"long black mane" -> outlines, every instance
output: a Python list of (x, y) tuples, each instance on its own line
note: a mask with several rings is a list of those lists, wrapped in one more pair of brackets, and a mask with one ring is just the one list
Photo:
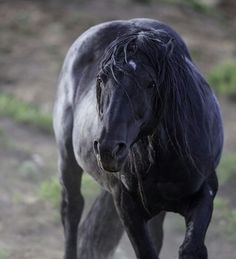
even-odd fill
[[(180, 157), (184, 158), (186, 161), (197, 169), (197, 162), (193, 159), (189, 145), (188, 136), (191, 131), (197, 133), (207, 120), (206, 107), (210, 89), (208, 85), (190, 59), (188, 55), (166, 31), (153, 29), (143, 30), (135, 30), (130, 33), (119, 37), (109, 45), (101, 63), (101, 70), (106, 74), (112, 76), (119, 86), (119, 73), (123, 73), (132, 77), (138, 87), (140, 83), (135, 80), (134, 72), (127, 64), (131, 58), (137, 56), (139, 52), (145, 55), (156, 74), (156, 96), (154, 96), (157, 104), (154, 111), (157, 117), (159, 118), (152, 135), (145, 140), (139, 143), (141, 150), (136, 147), (132, 149), (142, 157), (146, 157), (143, 153), (143, 146), (147, 147), (149, 162), (151, 165), (153, 153), (152, 142), (157, 134), (164, 130), (168, 142)], [(166, 144), (159, 139), (161, 147), (165, 148)], [(99, 92), (98, 97), (98, 103), (101, 102), (102, 97)], [(208, 134), (209, 130), (205, 124), (205, 134)], [(137, 161), (137, 159), (132, 159), (132, 155), (130, 161)]]

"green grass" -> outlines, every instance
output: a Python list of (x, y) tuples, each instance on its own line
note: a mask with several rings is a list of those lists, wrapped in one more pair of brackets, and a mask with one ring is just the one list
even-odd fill
[[(58, 208), (60, 203), (61, 195), (60, 197), (61, 187), (59, 181), (57, 177), (52, 177), (52, 178), (42, 183), (39, 188), (39, 194), (42, 199), (48, 201), (52, 204), (53, 207)], [(82, 184), (82, 192), (84, 197), (87, 198), (91, 198), (96, 197), (99, 192), (100, 188), (90, 176), (86, 174), (83, 175)]]
[(149, 3), (153, 0), (133, 0), (133, 2), (136, 2), (142, 4), (151, 4)]
[(6, 148), (8, 147), (10, 142), (9, 143), (9, 138), (6, 133), (1, 127), (0, 129), (0, 144), (1, 148)]
[(198, 12), (204, 13), (208, 11), (209, 11), (209, 7), (201, 1), (197, 0), (182, 0), (181, 2), (189, 6), (194, 10)]
[(219, 166), (217, 170), (217, 174), (219, 179), (219, 182), (221, 185), (226, 183), (234, 176), (236, 176), (236, 153), (223, 153), (223, 155)]
[(83, 175), (82, 186), (82, 192), (85, 197), (91, 198), (95, 197), (99, 193), (100, 189), (99, 185), (87, 174), (85, 174)]
[[(214, 230), (218, 234), (223, 235), (230, 240), (235, 242), (236, 240), (236, 231), (235, 233), (236, 225), (236, 209), (232, 209), (230, 206), (229, 201), (224, 198), (220, 197), (216, 197), (215, 201), (214, 202), (214, 210), (213, 223), (216, 227), (217, 226)], [(217, 170), (217, 173), (220, 185), (227, 184), (232, 178), (236, 176), (236, 153), (223, 153), (223, 155), (219, 166)]]
[(214, 229), (222, 235), (223, 233), (228, 239), (232, 241), (236, 241), (236, 231), (235, 233), (236, 225), (236, 209), (231, 209), (229, 205), (229, 203), (226, 199), (219, 197), (217, 197), (214, 202), (214, 210), (213, 223), (218, 227)]
[(3, 129), (0, 128), (0, 140), (3, 136), (4, 138), (4, 133)]
[(38, 108), (24, 101), (20, 100), (13, 95), (0, 91), (0, 116), (10, 117), (11, 118), (18, 122), (26, 124), (32, 125), (40, 129), (50, 133), (52, 132), (52, 118), (50, 114), (46, 114), (41, 112)]
[(174, 4), (186, 6), (197, 12), (202, 13), (208, 13), (210, 12), (212, 8), (210, 7), (202, 1), (196, 0), (160, 0), (164, 3)]
[(60, 193), (61, 187), (59, 181), (57, 177), (53, 177), (49, 180), (45, 181), (40, 185), (39, 190), (39, 195), (43, 201), (44, 200), (45, 200), (51, 203), (53, 207), (58, 208), (60, 203)]
[(0, 248), (0, 259), (6, 259), (8, 257), (9, 253), (4, 249)]
[(229, 62), (222, 63), (215, 66), (209, 74), (208, 76), (208, 80), (210, 84), (215, 90), (218, 95), (223, 95), (227, 96), (236, 97), (236, 61), (227, 61)]
[[(236, 225), (236, 209), (232, 209), (230, 206), (229, 201), (224, 198), (220, 197), (216, 197), (216, 198), (214, 202), (215, 211), (214, 209), (213, 223), (216, 227), (217, 226), (214, 230), (218, 234), (223, 235), (230, 240), (235, 242), (236, 240), (236, 231), (235, 233)], [(222, 185), (226, 184), (233, 178), (231, 177), (236, 177), (236, 153), (223, 153), (223, 155), (219, 166), (217, 170), (218, 180), (219, 178), (219, 184)]]

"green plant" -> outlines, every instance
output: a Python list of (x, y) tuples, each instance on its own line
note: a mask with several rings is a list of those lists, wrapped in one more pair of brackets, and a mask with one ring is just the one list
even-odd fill
[(0, 137), (1, 139), (4, 135), (4, 133), (3, 129), (0, 128)]
[(99, 185), (87, 174), (85, 174), (83, 175), (82, 184), (82, 192), (85, 197), (93, 198), (94, 197), (97, 195), (100, 189)]
[(236, 227), (236, 209), (232, 209), (230, 208), (228, 200), (225, 199), (221, 197), (217, 197), (214, 202), (214, 211), (213, 222), (217, 227), (217, 231), (219, 231), (219, 233), (224, 234), (229, 240), (236, 241), (236, 235), (235, 231)]
[(4, 249), (0, 248), (0, 259), (6, 259), (7, 258), (9, 254), (8, 251), (7, 251)]
[(165, 3), (180, 5), (185, 6), (186, 6), (197, 12), (203, 13), (207, 13), (212, 9), (209, 6), (202, 1), (196, 0), (160, 0)]
[(52, 178), (42, 183), (39, 188), (39, 194), (42, 199), (45, 200), (49, 201), (52, 205), (53, 207), (58, 208), (60, 203), (60, 192), (61, 188), (57, 177), (52, 177)]
[(0, 92), (0, 116), (3, 116), (10, 117), (16, 121), (19, 122), (32, 125), (47, 132), (52, 132), (52, 119), (51, 115), (43, 113), (36, 107), (28, 103), (21, 100), (20, 100), (11, 94), (5, 93), (1, 91)]
[(209, 8), (206, 4), (203, 3), (203, 1), (195, 0), (182, 0), (182, 2), (189, 6), (194, 10), (198, 12), (207, 12)]
[(132, 1), (137, 2), (143, 4), (150, 4), (151, 0), (134, 0)]
[(230, 61), (228, 62), (219, 64), (215, 66), (209, 74), (208, 76), (208, 80), (210, 84), (215, 90), (218, 95), (234, 96), (235, 98), (236, 94), (236, 61)]
[(219, 179), (219, 182), (221, 185), (225, 183), (229, 180), (234, 176), (236, 175), (236, 153), (223, 153), (221, 161), (217, 170), (217, 174)]
[(0, 129), (0, 144), (1, 148), (7, 148), (9, 145), (9, 138), (6, 133), (1, 127)]
[[(45, 200), (49, 201), (52, 205), (53, 207), (58, 208), (58, 206), (59, 208), (61, 187), (59, 181), (57, 177), (52, 177), (52, 178), (42, 183), (39, 188), (39, 194), (42, 199)], [(89, 175), (85, 174), (84, 173), (82, 180), (82, 184), (81, 189), (83, 194), (85, 198), (91, 198), (95, 197), (98, 193), (100, 189), (98, 185), (96, 183)]]

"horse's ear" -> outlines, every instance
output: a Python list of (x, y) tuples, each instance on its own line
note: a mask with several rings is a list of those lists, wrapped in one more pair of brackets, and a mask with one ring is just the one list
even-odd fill
[(175, 40), (176, 39), (172, 38), (166, 43), (166, 54), (169, 58), (173, 53), (175, 45)]

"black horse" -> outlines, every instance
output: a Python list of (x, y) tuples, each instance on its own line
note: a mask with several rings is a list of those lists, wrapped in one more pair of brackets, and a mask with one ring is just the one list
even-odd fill
[[(213, 210), (213, 200), (217, 192), (218, 184), (215, 171), (221, 156), (223, 140), (223, 133), (221, 117), (217, 100), (212, 91), (192, 61), (186, 46), (178, 34), (166, 25), (154, 20), (144, 19), (134, 19), (127, 21), (113, 21), (94, 26), (79, 37), (69, 50), (61, 73), (54, 115), (54, 128), (59, 151), (59, 165), (63, 189), (61, 211), (65, 234), (65, 259), (87, 259), (98, 258), (105, 259), (112, 253), (123, 233), (122, 224), (128, 235), (138, 259), (157, 259), (162, 240), (162, 224), (165, 211), (180, 213), (186, 220), (186, 233), (184, 241), (179, 251), (179, 259), (207, 259), (207, 251), (204, 241)], [(83, 208), (83, 198), (80, 191), (82, 171), (88, 172), (105, 189), (93, 206), (91, 212), (78, 230), (78, 226)]]

